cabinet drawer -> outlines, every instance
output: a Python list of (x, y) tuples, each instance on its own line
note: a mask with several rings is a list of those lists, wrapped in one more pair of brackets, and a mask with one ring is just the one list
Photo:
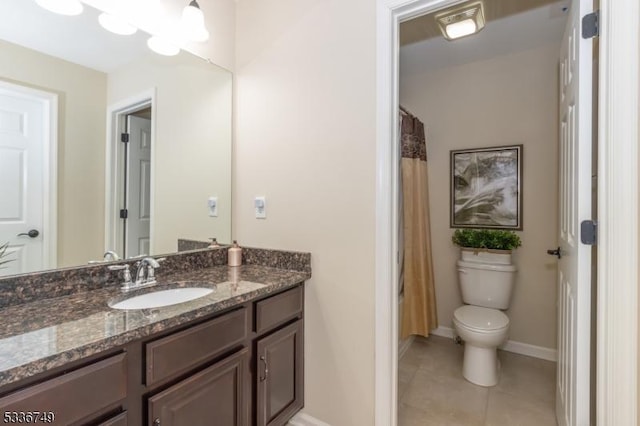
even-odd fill
[(146, 354), (146, 384), (150, 385), (175, 376), (197, 366), (201, 363), (243, 342), (247, 335), (247, 310), (243, 308), (198, 325), (146, 344), (145, 348)]
[(9, 411), (22, 412), (30, 411), (51, 412), (55, 415), (55, 424), (71, 424), (80, 420), (91, 418), (93, 414), (98, 414), (108, 408), (116, 406), (126, 397), (127, 387), (126, 354), (123, 353), (24, 389), (4, 397), (0, 399), (0, 413)]
[(256, 302), (255, 307), (255, 331), (260, 334), (273, 328), (297, 316), (302, 312), (303, 306), (303, 290), (301, 286), (297, 287), (266, 299)]
[(126, 426), (128, 425), (127, 420), (127, 414), (128, 413), (124, 412), (103, 422), (98, 425), (99, 426)]

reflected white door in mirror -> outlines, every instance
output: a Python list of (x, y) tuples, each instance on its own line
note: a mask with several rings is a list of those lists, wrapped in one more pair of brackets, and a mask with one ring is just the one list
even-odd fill
[(107, 167), (110, 178), (107, 182), (105, 220), (107, 225), (106, 236), (107, 248), (118, 253), (124, 258), (134, 257), (151, 254), (153, 234), (151, 228), (154, 197), (152, 193), (154, 186), (152, 180), (154, 176), (152, 159), (154, 150), (154, 128), (153, 121), (155, 105), (155, 93), (151, 91), (134, 99), (130, 99), (109, 108), (108, 127), (113, 130), (109, 133), (108, 140)]
[(151, 214), (150, 210), (151, 202), (150, 196), (151, 180), (151, 119), (130, 115), (127, 117), (128, 127), (128, 139), (127, 172), (125, 176), (125, 191), (127, 195), (127, 232), (125, 236), (125, 256), (129, 257), (150, 254), (150, 226)]
[(0, 276), (37, 271), (55, 264), (55, 226), (52, 226), (50, 211), (55, 210), (56, 174), (56, 130), (57, 96), (52, 94), (0, 81), (0, 245), (9, 244), (3, 260), (8, 260), (0, 269)]

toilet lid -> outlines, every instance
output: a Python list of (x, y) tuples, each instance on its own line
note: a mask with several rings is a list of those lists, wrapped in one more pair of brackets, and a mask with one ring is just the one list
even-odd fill
[(509, 325), (509, 318), (501, 311), (494, 309), (468, 305), (466, 305), (459, 308), (454, 311), (454, 317), (458, 322), (467, 327), (484, 331), (488, 331), (502, 329)]

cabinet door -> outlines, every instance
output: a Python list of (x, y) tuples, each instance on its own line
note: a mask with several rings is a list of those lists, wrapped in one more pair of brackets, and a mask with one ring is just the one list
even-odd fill
[(181, 382), (150, 398), (148, 403), (149, 425), (174, 426), (247, 426), (247, 400), (246, 396), (249, 350), (245, 348), (239, 352), (186, 379)]
[(303, 321), (299, 320), (294, 323), (258, 341), (256, 358), (257, 366), (256, 372), (257, 388), (256, 414), (257, 418), (257, 426), (277, 426), (284, 425), (303, 405)]

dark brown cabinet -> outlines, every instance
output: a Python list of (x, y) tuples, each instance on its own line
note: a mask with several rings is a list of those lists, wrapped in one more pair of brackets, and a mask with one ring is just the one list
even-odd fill
[(176, 377), (185, 372), (204, 364), (208, 360), (245, 343), (248, 331), (247, 309), (243, 307), (206, 322), (145, 344), (146, 362), (146, 385), (152, 385)]
[(303, 321), (299, 320), (257, 341), (256, 358), (257, 362), (256, 375), (256, 408), (257, 426), (277, 426), (284, 425), (303, 405)]
[[(3, 418), (4, 423), (49, 423), (65, 425), (90, 423), (110, 412), (120, 411), (127, 395), (127, 353), (121, 353), (73, 370), (10, 394), (0, 398), (0, 412), (9, 418)], [(40, 413), (33, 417), (34, 410)]]
[(245, 348), (239, 352), (197, 373), (159, 393), (150, 398), (148, 402), (148, 410), (149, 426), (242, 426), (247, 424), (248, 409), (246, 396), (247, 392), (247, 373), (249, 354), (249, 350)]
[(12, 389), (4, 388), (0, 394), (0, 412), (21, 413), (36, 409), (55, 414), (55, 424), (114, 426), (141, 425), (156, 426), (283, 426), (303, 405), (303, 361), (304, 288), (301, 284), (255, 301), (247, 301), (228, 310), (111, 349), (65, 365), (46, 373), (15, 384)]

